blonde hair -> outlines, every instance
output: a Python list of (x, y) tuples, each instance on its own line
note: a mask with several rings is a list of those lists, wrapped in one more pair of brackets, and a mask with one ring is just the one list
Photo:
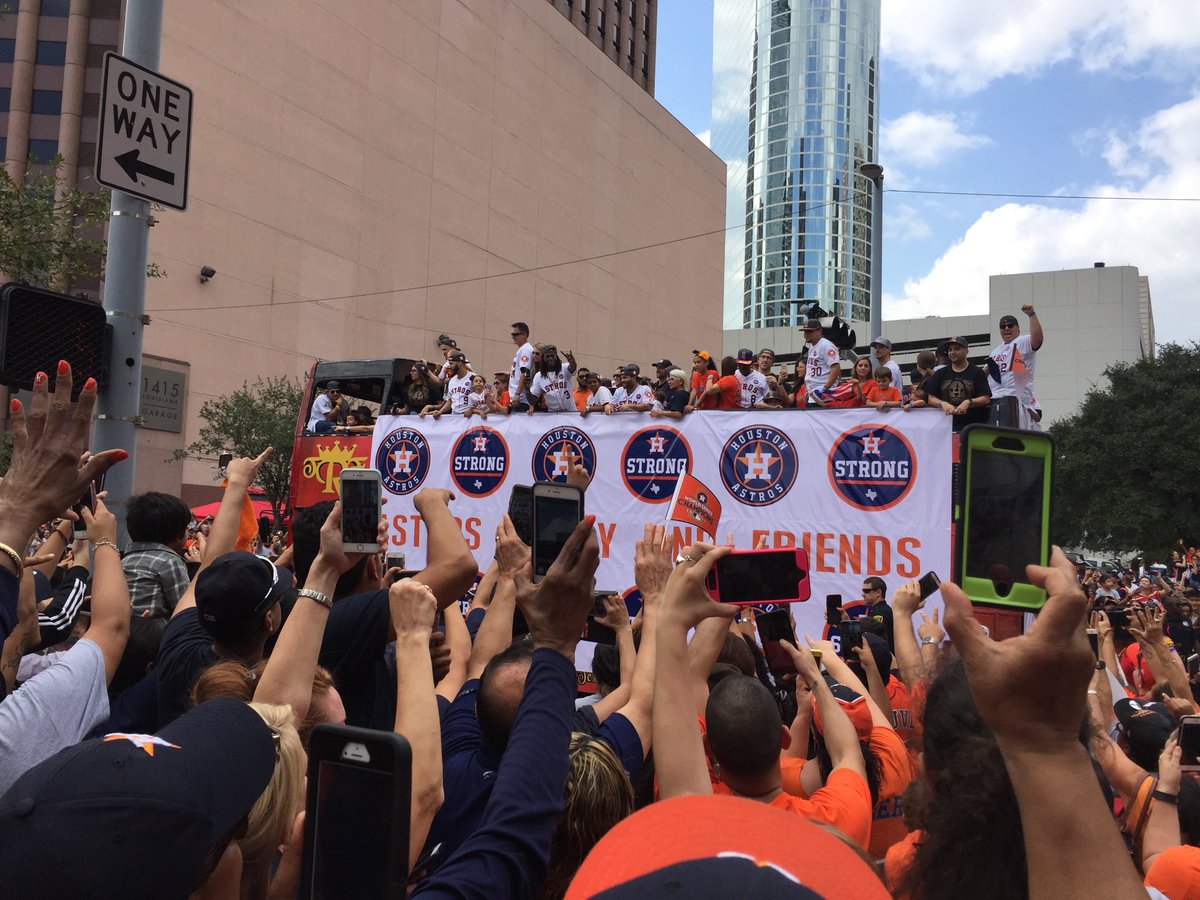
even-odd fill
[[(214, 697), (227, 696), (248, 703), (252, 700), (267, 661), (261, 661), (252, 668), (248, 668), (238, 660), (222, 660), (210, 666), (201, 672), (191, 692), (191, 705), (197, 705)], [(322, 666), (314, 667), (311, 701), (308, 709), (298, 728), (302, 745), (306, 750), (309, 737), (314, 727), (326, 721), (323, 698), (335, 686), (331, 673)]]
[(592, 848), (614, 825), (634, 811), (634, 793), (630, 779), (618, 757), (605, 741), (581, 732), (573, 732), (569, 746), (570, 768), (564, 788), (565, 806), (552, 841), (547, 876), (537, 896), (543, 900), (555, 900), (562, 897), (582, 862)]
[(295, 727), (291, 708), (283, 705), (260, 704), (251, 702), (250, 706), (270, 728), (276, 740), (277, 760), (270, 782), (256, 801), (249, 814), (247, 832), (239, 843), (244, 862), (249, 867), (269, 860), (286, 837), (302, 801), (301, 795), (307, 760)]

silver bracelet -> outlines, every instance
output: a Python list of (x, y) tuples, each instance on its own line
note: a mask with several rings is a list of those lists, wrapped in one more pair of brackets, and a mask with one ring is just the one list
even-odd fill
[(297, 592), (297, 596), (307, 597), (313, 600), (328, 610), (332, 609), (332, 602), (326, 594), (309, 588), (302, 588)]
[(120, 554), (120, 548), (114, 543), (106, 539), (102, 539), (93, 543), (93, 550), (95, 550), (104, 547), (109, 547), (115, 550)]

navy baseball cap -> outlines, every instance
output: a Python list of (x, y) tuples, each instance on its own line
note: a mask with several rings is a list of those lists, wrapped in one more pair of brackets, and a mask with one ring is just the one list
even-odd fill
[(63, 750), (24, 773), (0, 800), (0, 892), (3, 896), (159, 898), (186, 897), (204, 881), (233, 832), (268, 785), (277, 760), (273, 732), (251, 707), (232, 698), (217, 698), (196, 706), (154, 735), (116, 733), (81, 743)]
[(291, 573), (254, 554), (242, 551), (234, 551), (221, 555), (197, 576), (194, 593), (201, 625), (217, 640), (243, 637), (248, 624), (286, 597), (294, 585)]

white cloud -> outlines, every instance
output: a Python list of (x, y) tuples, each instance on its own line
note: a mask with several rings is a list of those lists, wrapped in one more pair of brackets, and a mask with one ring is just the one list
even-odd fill
[(891, 206), (885, 205), (885, 229), (884, 233), (885, 239), (895, 239), (903, 242), (923, 240), (931, 235), (932, 230), (929, 224), (913, 206), (906, 204)]
[(1165, 77), (1195, 70), (1195, 54), (1200, 48), (1200, 29), (1194, 0), (1016, 0), (992, 4), (965, 3), (960, 0), (885, 0), (882, 7), (882, 51), (885, 63), (895, 62), (916, 75), (924, 85), (964, 94), (979, 90), (992, 80), (1008, 75), (1030, 75), (1056, 63), (1070, 61), (1086, 72), (1149, 64)]
[(894, 160), (920, 167), (937, 166), (956, 153), (990, 144), (991, 140), (987, 136), (964, 133), (958, 118), (950, 113), (928, 113), (912, 111), (884, 124), (882, 131), (882, 158), (890, 162)]
[[(988, 306), (988, 275), (1088, 267), (1094, 261), (1137, 266), (1150, 280), (1158, 340), (1200, 340), (1200, 326), (1194, 314), (1200, 270), (1190, 239), (1200, 231), (1200, 202), (1172, 202), (1092, 200), (1073, 210), (1045, 204), (1006, 204), (982, 214), (936, 262), (926, 275), (906, 281), (900, 296), (884, 295), (886, 318), (985, 313)], [(1200, 197), (1200, 168), (1196, 164), (1196, 147), (1200, 145), (1200, 95), (1146, 118), (1137, 132), (1123, 139), (1116, 173), (1127, 183), (1091, 185), (1081, 192), (1096, 196)], [(1138, 180), (1128, 179), (1136, 164), (1155, 174)]]
[(696, 134), (696, 137), (706, 146), (711, 147), (711, 129), (707, 129)]

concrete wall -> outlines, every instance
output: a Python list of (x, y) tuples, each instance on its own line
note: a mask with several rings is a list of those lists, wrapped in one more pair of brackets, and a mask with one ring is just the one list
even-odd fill
[[(480, 372), (506, 369), (511, 360), (510, 322), (529, 321), (533, 338), (576, 350), (579, 364), (608, 371), (619, 362), (686, 357), (688, 350), (720, 341), (725, 166), (545, 0), (351, 0), (339, 4), (303, 0), (193, 0), (166, 5), (161, 69), (195, 90), (189, 211), (160, 213), (149, 253), (170, 275), (148, 285), (146, 349), (191, 363), (186, 440), (194, 439), (201, 403), (266, 374), (301, 374), (317, 358), (432, 356), (437, 333), (452, 333)], [(184, 483), (212, 484), (213, 462), (185, 464)], [(206, 285), (197, 279), (203, 264), (218, 270)], [(714, 231), (709, 237), (632, 250)]]

